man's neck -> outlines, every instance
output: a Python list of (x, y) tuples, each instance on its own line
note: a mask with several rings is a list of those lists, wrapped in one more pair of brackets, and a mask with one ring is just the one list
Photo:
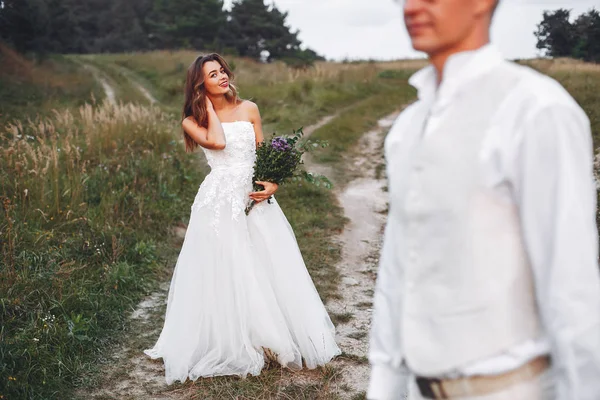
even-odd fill
[(436, 53), (429, 54), (430, 63), (434, 66), (437, 76), (437, 84), (439, 85), (442, 81), (444, 68), (449, 57), (455, 54), (463, 52), (476, 50), (484, 46), (489, 43), (489, 34), (472, 40), (466, 40), (454, 46), (442, 49)]

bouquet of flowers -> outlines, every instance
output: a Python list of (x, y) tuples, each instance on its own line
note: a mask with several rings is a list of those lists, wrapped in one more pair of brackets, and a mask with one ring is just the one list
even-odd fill
[[(297, 181), (304, 180), (317, 186), (323, 186), (327, 188), (331, 188), (332, 184), (326, 176), (312, 174), (299, 167), (303, 164), (302, 157), (303, 154), (317, 148), (323, 148), (328, 146), (327, 141), (311, 140), (302, 140), (303, 135), (302, 128), (294, 130), (292, 136), (273, 136), (270, 141), (264, 141), (258, 144), (256, 151), (256, 159), (254, 169), (253, 185), (256, 192), (264, 189), (261, 185), (254, 183), (258, 181), (271, 182), (280, 185), (289, 180)], [(247, 216), (256, 203), (256, 201), (252, 200), (245, 210)], [(270, 204), (270, 197), (268, 201)]]

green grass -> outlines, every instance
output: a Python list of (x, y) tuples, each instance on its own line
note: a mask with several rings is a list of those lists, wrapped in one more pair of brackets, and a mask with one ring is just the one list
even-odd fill
[(158, 109), (129, 106), (105, 106), (99, 107), (87, 106), (73, 112), (64, 111), (34, 124), (10, 126), (0, 132), (0, 155), (4, 161), (0, 169), (1, 200), (3, 205), (0, 229), (2, 268), (0, 272), (0, 359), (1, 394), (6, 398), (41, 399), (64, 398), (77, 376), (85, 373), (127, 323), (127, 312), (164, 277), (162, 270), (171, 266), (173, 253), (164, 240), (170, 226), (188, 217), (190, 200), (203, 173), (193, 158), (185, 155), (173, 129), (175, 124)]
[[(341, 165), (344, 161), (344, 156), (355, 146), (362, 135), (369, 130), (377, 126), (377, 120), (397, 110), (414, 99), (416, 93), (408, 84), (406, 79), (396, 79), (387, 78), (388, 84), (384, 90), (362, 101), (343, 112), (328, 124), (313, 133), (312, 138), (329, 141), (330, 145), (329, 151), (316, 157), (318, 162), (332, 165), (341, 175), (345, 174)], [(405, 78), (411, 74), (406, 71), (402, 71)], [(343, 178), (337, 180), (343, 182)], [(393, 76), (401, 75), (397, 73)]]
[(38, 115), (50, 116), (53, 109), (59, 108), (80, 106), (94, 96), (98, 99), (103, 97), (102, 89), (87, 72), (81, 69), (77, 64), (62, 56), (51, 56), (43, 60), (35, 61), (28, 60), (0, 45), (0, 127), (4, 126), (9, 120), (34, 118)]
[[(282, 63), (262, 64), (241, 58), (227, 58), (234, 70), (236, 77), (235, 82), (242, 97), (256, 102), (260, 109), (266, 134), (274, 130), (281, 132), (289, 132), (293, 129), (312, 124), (322, 118), (360, 100), (368, 98), (376, 94), (387, 93), (393, 94), (398, 82), (405, 81), (408, 75), (404, 72), (391, 71), (392, 79), (387, 76), (390, 72), (386, 63), (369, 63), (352, 65), (329, 63), (317, 63), (316, 67), (305, 71), (293, 71)], [(187, 68), (199, 53), (188, 51), (167, 52), (158, 52), (117, 54), (86, 56), (82, 60), (92, 62), (104, 71), (109, 71), (116, 66), (125, 68), (153, 87), (154, 94), (168, 111), (179, 116), (183, 98), (183, 88)]]
[(149, 100), (141, 93), (136, 84), (138, 84), (146, 88), (152, 86), (144, 80), (144, 79), (128, 69), (112, 62), (106, 56), (92, 55), (79, 55), (75, 56), (71, 55), (68, 59), (83, 66), (87, 65), (92, 67), (94, 71), (108, 81), (111, 86), (115, 89), (115, 94), (118, 100), (127, 103), (127, 102), (138, 103), (146, 105), (150, 104)]
[[(188, 221), (189, 207), (205, 171), (198, 161), (203, 156), (183, 154), (178, 120), (185, 70), (196, 54), (188, 51), (66, 57), (56, 56), (35, 64), (0, 49), (0, 114), (0, 195), (4, 201), (0, 221), (1, 256), (0, 283), (1, 328), (0, 333), (0, 393), (5, 398), (56, 399), (69, 398), (73, 385), (94, 386), (102, 372), (97, 360), (109, 354), (114, 344), (128, 340), (123, 333), (133, 328), (126, 316), (144, 295), (156, 289), (158, 283), (168, 280), (180, 245), (169, 239), (170, 227)], [(314, 69), (298, 73), (277, 63), (264, 65), (238, 58), (232, 59), (242, 96), (258, 103), (267, 135), (274, 130), (281, 134), (316, 122), (324, 116), (347, 109), (312, 136), (329, 141), (331, 146), (315, 158), (333, 167), (343, 184), (345, 155), (354, 150), (362, 134), (375, 126), (378, 120), (415, 98), (406, 81), (412, 67), (391, 63), (342, 64), (318, 63)], [(338, 298), (339, 275), (334, 266), (340, 258), (340, 246), (332, 239), (342, 230), (346, 220), (332, 192), (310, 186), (287, 184), (276, 194), (292, 226), (309, 270), (323, 300)], [(217, 378), (173, 387), (203, 398), (274, 398), (336, 398), (330, 388), (340, 372), (329, 367), (296, 375), (272, 367), (255, 379)], [(552, 71), (590, 115), (596, 146), (600, 137), (599, 78), (596, 70), (575, 71)], [(133, 77), (159, 99), (161, 109), (128, 105), (79, 107), (93, 96), (101, 101), (102, 91), (89, 72), (81, 69), (80, 61), (93, 64), (116, 85), (118, 100), (146, 104), (129, 79)], [(332, 314), (335, 323), (350, 321), (352, 313)], [(14, 65), (27, 65), (29, 69), (6, 67), (8, 56)], [(2, 128), (9, 121), (20, 121), (11, 127)]]
[(220, 400), (221, 399), (285, 399), (312, 400), (316, 399), (329, 400), (336, 400), (340, 398), (330, 390), (331, 385), (339, 378), (339, 372), (331, 366), (325, 366), (312, 371), (308, 370), (293, 372), (275, 367), (264, 370), (260, 376), (243, 379), (232, 377), (221, 377), (197, 380), (194, 384), (188, 383), (183, 385), (184, 391), (190, 394), (195, 398)]
[[(175, 52), (170, 60), (161, 53), (83, 57), (57, 57), (43, 63), (46, 82), (24, 76), (22, 84), (36, 93), (32, 101), (26, 91), (12, 90), (11, 104), (0, 98), (4, 121), (15, 121), (14, 125), (0, 128), (1, 156), (5, 162), (0, 165), (0, 193), (4, 202), (0, 223), (2, 267), (0, 271), (1, 341), (0, 394), (7, 398), (53, 399), (68, 397), (74, 385), (94, 386), (102, 372), (96, 363), (126, 338), (123, 334), (130, 325), (126, 315), (144, 295), (156, 289), (158, 283), (168, 280), (180, 245), (166, 239), (170, 227), (187, 220), (191, 203), (204, 172), (197, 160), (203, 156), (183, 154), (178, 119), (183, 75), (178, 58), (194, 59), (190, 52)], [(266, 131), (286, 132), (316, 122), (323, 116), (387, 90), (390, 80), (378, 77), (378, 67), (324, 64), (309, 72), (299, 74), (280, 65), (263, 66), (242, 59), (234, 60), (243, 97), (254, 99), (261, 108)], [(338, 297), (336, 264), (340, 256), (340, 246), (332, 241), (346, 222), (332, 192), (306, 185), (289, 184), (282, 187), (277, 196), (296, 234), (308, 268), (324, 301)], [(291, 397), (318, 395), (327, 399), (328, 386), (335, 373), (327, 368), (313, 371), (309, 383), (299, 384), (270, 370), (254, 380), (237, 381), (231, 378), (203, 382), (200, 392), (219, 398), (222, 389), (246, 398), (278, 390)], [(160, 100), (162, 109), (129, 105), (91, 105), (75, 108), (89, 99), (90, 90), (99, 101), (103, 96), (90, 72), (81, 68), (81, 62), (93, 65), (115, 85), (117, 100), (143, 103), (122, 68), (126, 68)]]

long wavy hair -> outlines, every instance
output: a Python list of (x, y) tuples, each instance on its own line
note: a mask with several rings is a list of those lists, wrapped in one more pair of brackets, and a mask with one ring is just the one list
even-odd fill
[[(198, 56), (194, 62), (188, 68), (185, 86), (185, 100), (182, 115), (182, 120), (188, 117), (193, 117), (198, 125), (202, 127), (208, 128), (208, 115), (206, 105), (206, 91), (204, 85), (204, 77), (203, 68), (204, 64), (210, 61), (214, 61), (218, 63), (222, 66), (229, 78), (229, 92), (225, 94), (226, 99), (231, 103), (237, 103), (240, 101), (236, 88), (233, 84), (234, 76), (233, 72), (227, 62), (217, 53)], [(193, 151), (199, 145), (183, 130), (186, 150), (188, 152)]]

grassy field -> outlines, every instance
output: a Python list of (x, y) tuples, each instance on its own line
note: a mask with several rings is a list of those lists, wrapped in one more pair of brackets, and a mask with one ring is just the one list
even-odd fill
[(186, 156), (174, 137), (173, 124), (160, 110), (132, 105), (112, 106), (106, 104), (99, 106), (88, 105), (72, 111), (64, 110), (47, 119), (10, 125), (0, 133), (0, 155), (3, 161), (0, 176), (3, 209), (0, 221), (3, 267), (0, 276), (0, 301), (2, 308), (0, 342), (0, 377), (5, 398), (62, 398), (74, 379), (87, 369), (87, 364), (126, 323), (126, 310), (131, 309), (145, 292), (153, 288), (161, 269), (170, 265), (170, 250), (162, 240), (174, 221), (185, 219), (198, 177), (195, 160)]
[[(381, 78), (379, 74), (389, 69), (396, 71), (403, 64), (393, 63), (364, 63), (346, 64), (319, 62), (312, 70), (293, 70), (280, 63), (268, 64), (261, 64), (246, 59), (234, 58), (229, 60), (236, 76), (236, 83), (243, 98), (252, 100), (259, 105), (266, 131), (273, 130), (289, 130), (298, 126), (311, 124), (343, 107), (378, 94), (393, 92), (397, 86), (390, 84), (389, 79)], [(113, 76), (115, 70), (126, 71), (139, 81), (148, 84), (164, 108), (179, 116), (183, 97), (182, 89), (188, 65), (195, 59), (198, 53), (189, 51), (161, 51), (145, 53), (102, 55), (91, 55), (78, 58), (84, 62), (92, 63)], [(393, 80), (398, 81), (396, 74), (387, 75)], [(419, 63), (410, 63), (414, 68), (418, 67)]]
[[(0, 398), (67, 399), (70, 392), (118, 340), (128, 325), (127, 315), (142, 297), (155, 289), (160, 282), (169, 278), (178, 249), (169, 238), (171, 228), (188, 220), (190, 203), (206, 171), (201, 155), (184, 154), (179, 125), (179, 109), (185, 69), (196, 54), (184, 52), (49, 58), (38, 65), (17, 55), (2, 53), (3, 60), (10, 56), (13, 64), (30, 63), (30, 73), (18, 68), (3, 68), (1, 75), (3, 91), (12, 95), (1, 97), (2, 123), (0, 130), (0, 194), (2, 198), (0, 296), (2, 309), (0, 339)], [(320, 64), (313, 70), (298, 72), (279, 64), (261, 65), (242, 59), (233, 60), (242, 96), (254, 100), (261, 107), (266, 132), (286, 133), (350, 106), (362, 113), (377, 108), (381, 114), (393, 110), (411, 95), (403, 73), (384, 73), (387, 64)], [(339, 257), (339, 246), (331, 240), (343, 228), (345, 220), (331, 192), (308, 186), (289, 185), (281, 189), (277, 196), (295, 231), (310, 272), (324, 301), (337, 295), (338, 274), (334, 266)], [(225, 378), (203, 382), (197, 391), (218, 397), (226, 390), (251, 399), (257, 391), (281, 390), (269, 384), (279, 372), (269, 371), (263, 376), (243, 381)], [(329, 137), (332, 153), (343, 152), (375, 119), (363, 114), (365, 120), (357, 119), (350, 137)], [(288, 382), (284, 391), (324, 392), (335, 371), (324, 369), (306, 386)], [(119, 104), (104, 103), (102, 92), (92, 70), (113, 86)], [(142, 84), (160, 102), (154, 107), (136, 89), (136, 84)]]
[(21, 56), (0, 43), (0, 126), (4, 126), (9, 119), (18, 118), (24, 120), (28, 118), (34, 118), (38, 115), (50, 116), (53, 109), (80, 106), (94, 97), (98, 99), (103, 97), (102, 88), (87, 71), (63, 56), (50, 56), (46, 59), (35, 62)]
[[(69, 399), (73, 386), (98, 382), (97, 359), (104, 357), (129, 327), (128, 315), (135, 305), (170, 275), (179, 247), (170, 239), (173, 226), (186, 223), (193, 197), (206, 171), (201, 154), (184, 154), (179, 119), (185, 70), (196, 54), (188, 51), (79, 56), (53, 56), (37, 63), (0, 47), (0, 196), (2, 203), (0, 222), (0, 326), (0, 399)], [(242, 97), (254, 100), (261, 109), (266, 132), (284, 133), (316, 122), (326, 115), (339, 114), (326, 125), (312, 134), (314, 138), (330, 140), (331, 146), (315, 159), (332, 167), (338, 181), (344, 183), (344, 157), (378, 119), (414, 99), (415, 91), (407, 86), (407, 78), (422, 62), (319, 64), (312, 70), (296, 71), (279, 64), (264, 65), (237, 58), (232, 60)], [(308, 186), (286, 185), (277, 196), (294, 229), (309, 270), (324, 301), (337, 297), (339, 246), (331, 239), (343, 228), (345, 220), (332, 192)], [(290, 376), (276, 368), (252, 379), (218, 378), (183, 387), (203, 398), (271, 398), (277, 393), (283, 398), (336, 398), (327, 390), (337, 371), (325, 367), (304, 380), (291, 381)], [(559, 60), (529, 62), (532, 66), (557, 78), (574, 96), (590, 117), (596, 147), (600, 141), (600, 66)], [(117, 104), (106, 103), (98, 75), (115, 88)], [(140, 84), (159, 102), (153, 105), (139, 89)]]

